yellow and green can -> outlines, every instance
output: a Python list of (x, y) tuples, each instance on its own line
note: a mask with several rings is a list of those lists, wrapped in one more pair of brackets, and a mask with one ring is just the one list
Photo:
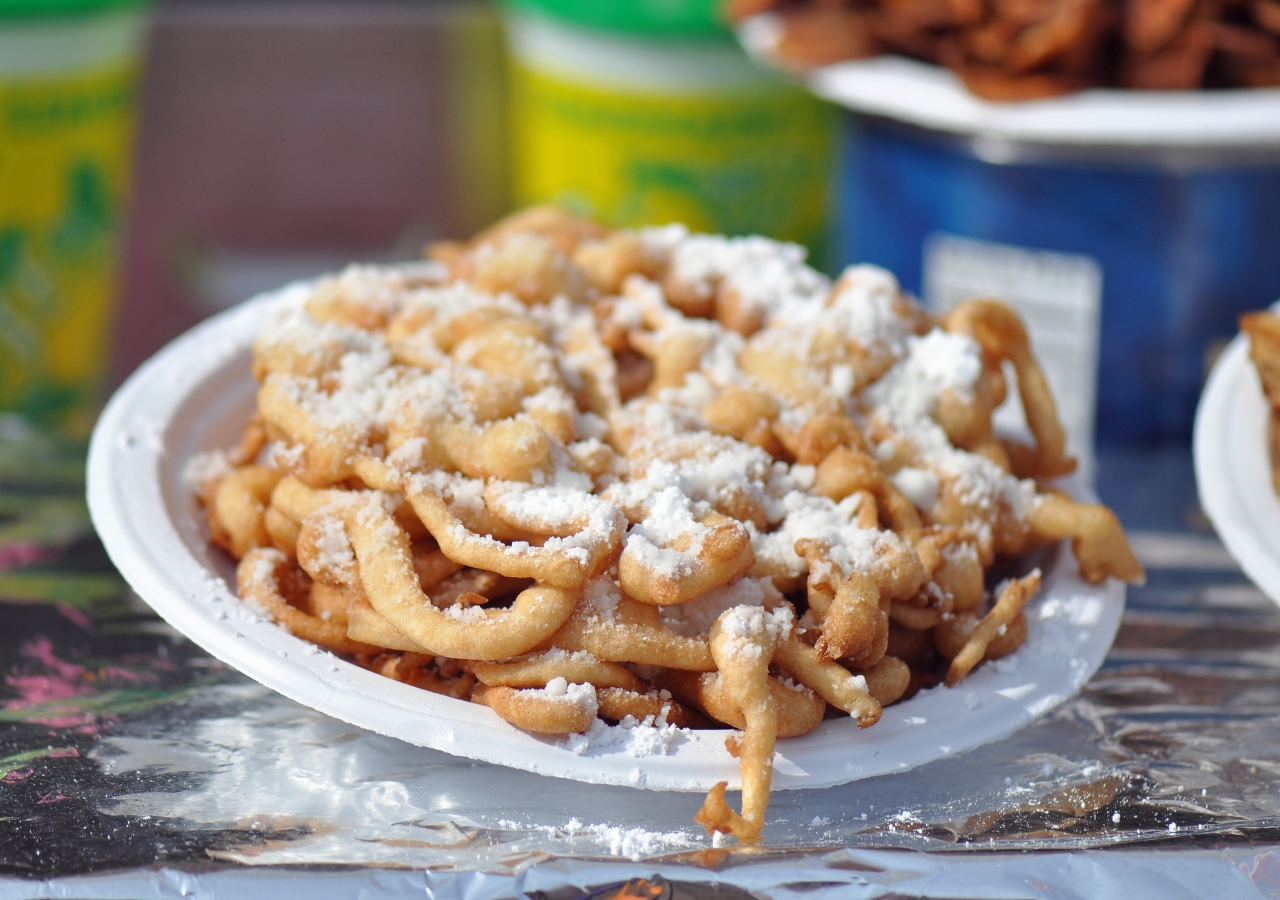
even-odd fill
[(34, 421), (57, 425), (76, 437), (85, 434), (92, 423), (107, 363), (117, 289), (123, 213), (128, 195), (145, 11), (139, 3), (80, 0), (0, 0), (0, 411), (18, 413)]
[(709, 15), (696, 22), (669, 16), (681, 4), (648, 4), (671, 18), (667, 23), (635, 13), (643, 4), (606, 16), (610, 3), (586, 5), (594, 17), (587, 25), (563, 17), (572, 1), (518, 3), (508, 14), (513, 195), (517, 205), (553, 202), (617, 226), (637, 226), (681, 221), (695, 230), (733, 234), (757, 233), (822, 249), (829, 229), (837, 122), (832, 109), (796, 86), (755, 66)]

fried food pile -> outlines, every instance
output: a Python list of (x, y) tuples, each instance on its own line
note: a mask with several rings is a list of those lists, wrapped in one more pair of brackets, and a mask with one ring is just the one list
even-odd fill
[(1272, 408), (1268, 424), (1268, 448), (1272, 471), (1273, 488), (1280, 496), (1280, 317), (1270, 310), (1244, 314), (1240, 319), (1240, 329), (1250, 337), (1250, 356), (1259, 374), (1264, 393)]
[(781, 36), (775, 52), (781, 61), (800, 69), (884, 54), (898, 54), (945, 66), (956, 73), (972, 93), (989, 100), (1018, 101), (1067, 94), (1094, 86), (1150, 90), (1184, 90), (1219, 87), (1259, 87), (1280, 85), (1280, 0), (728, 0), (727, 11), (732, 20), (770, 11), (777, 12)]
[[(1011, 653), (1028, 634), (1024, 606), (1039, 588), (1039, 571), (986, 590), (986, 568), (1067, 538), (1088, 581), (1143, 575), (1114, 514), (1040, 484), (1073, 469), (1051, 398), (1018, 317), (996, 301), (973, 300), (935, 321), (882, 269), (852, 266), (835, 282), (805, 265), (802, 247), (761, 239), (692, 234), (680, 226), (614, 232), (551, 208), (518, 213), (465, 244), (435, 245), (432, 262), (397, 270), (356, 266), (295, 293), (253, 346), (258, 410), (235, 449), (198, 460), (192, 471), (214, 541), (236, 558), (239, 595), (293, 633), (391, 679), (486, 706), (517, 728), (546, 735), (580, 735), (608, 727), (721, 727), (743, 770), (743, 810), (730, 810), (719, 784), (698, 816), (710, 831), (757, 840), (768, 803), (775, 740), (807, 734), (833, 714), (873, 726), (884, 706), (940, 681), (952, 686), (983, 661)], [(1006, 366), (1013, 372), (1035, 443), (1022, 445), (994, 435), (990, 418), (1007, 394)]]

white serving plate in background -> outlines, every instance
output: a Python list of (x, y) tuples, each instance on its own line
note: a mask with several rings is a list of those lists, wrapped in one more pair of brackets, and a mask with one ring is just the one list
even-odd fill
[(1274, 147), (1280, 144), (1280, 88), (1223, 89), (1188, 91), (1146, 91), (1098, 88), (1064, 96), (1017, 102), (991, 102), (971, 94), (958, 76), (943, 67), (891, 54), (797, 71), (775, 54), (781, 28), (775, 14), (754, 15), (738, 25), (737, 34), (745, 50), (760, 63), (799, 76), (813, 93), (856, 112), (887, 117), (921, 127), (968, 136), (1063, 145), (1105, 145), (1137, 148)]
[[(209, 320), (175, 340), (140, 368), (114, 395), (95, 429), (89, 454), (88, 499), (93, 521), (112, 561), (136, 592), (167, 622), (217, 658), (297, 702), (369, 730), (456, 755), (580, 781), (672, 790), (704, 791), (720, 781), (740, 784), (739, 764), (724, 748), (725, 731), (698, 731), (672, 746), (668, 755), (636, 758), (615, 746), (576, 755), (558, 741), (520, 732), (485, 707), (417, 689), (364, 670), (289, 634), (236, 599), (233, 562), (209, 543), (203, 517), (183, 478), (184, 467), (196, 453), (233, 445), (254, 406), (256, 384), (250, 375), (251, 340), (280, 306), (304, 299), (307, 285), (293, 285), (254, 299)], [(861, 732), (850, 718), (830, 719), (808, 736), (778, 742), (774, 788), (817, 788), (910, 768), (1005, 737), (1076, 693), (1106, 657), (1124, 609), (1124, 586), (1114, 582), (1092, 587), (1079, 579), (1071, 553), (1062, 550), (1046, 568), (1043, 592), (1028, 608), (1030, 626), (1027, 644), (998, 665), (983, 664), (955, 689), (936, 688), (886, 710), (880, 723)]]
[(1256, 370), (1249, 357), (1248, 335), (1241, 333), (1227, 346), (1211, 373), (1197, 409), (1193, 446), (1197, 489), (1201, 505), (1228, 551), (1240, 564), (1246, 575), (1272, 600), (1280, 604), (1280, 501), (1273, 488), (1267, 433), (1270, 408)]

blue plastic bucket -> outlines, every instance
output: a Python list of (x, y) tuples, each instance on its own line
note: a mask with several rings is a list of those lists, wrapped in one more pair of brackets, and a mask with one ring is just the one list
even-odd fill
[(919, 293), (926, 287), (926, 247), (941, 235), (1089, 258), (1101, 272), (1101, 318), (1098, 358), (1096, 435), (1102, 445), (1186, 438), (1210, 355), (1222, 339), (1235, 333), (1238, 313), (1267, 305), (1280, 295), (1280, 148), (1120, 148), (1051, 145), (944, 134), (879, 118), (848, 114), (843, 161), (838, 251), (839, 262), (869, 261), (895, 271), (907, 289)]

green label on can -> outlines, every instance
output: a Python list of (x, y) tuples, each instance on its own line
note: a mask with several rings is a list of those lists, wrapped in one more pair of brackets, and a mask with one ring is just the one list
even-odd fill
[(826, 237), (832, 182), (836, 122), (834, 110), (801, 91), (784, 88), (762, 91), (674, 94), (589, 86), (535, 70), (518, 61), (512, 63), (513, 188), (518, 205), (551, 201), (618, 226), (634, 226), (682, 222), (694, 230), (732, 234), (757, 233), (818, 248)]

